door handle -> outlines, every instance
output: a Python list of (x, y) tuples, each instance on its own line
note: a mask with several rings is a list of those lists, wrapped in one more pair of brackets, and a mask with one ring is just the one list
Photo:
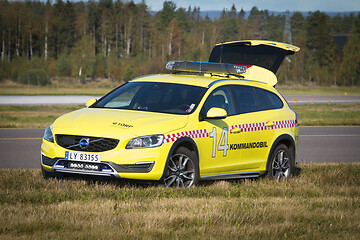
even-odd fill
[(275, 125), (274, 124), (274, 123), (270, 121), (269, 121), (264, 125), (269, 128)]
[(241, 131), (241, 129), (236, 127), (232, 129), (231, 132), (232, 133), (240, 133)]

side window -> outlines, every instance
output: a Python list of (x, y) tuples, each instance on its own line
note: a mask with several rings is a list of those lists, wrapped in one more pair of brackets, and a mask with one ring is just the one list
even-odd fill
[(270, 109), (270, 108), (267, 103), (262, 93), (261, 92), (262, 90), (258, 88), (255, 87), (254, 90), (255, 88), (256, 95), (260, 105), (260, 110), (263, 111), (261, 110), (266, 110)]
[(206, 114), (212, 107), (222, 108), (226, 111), (228, 116), (234, 115), (235, 111), (234, 110), (234, 105), (230, 91), (228, 87), (221, 87), (216, 89), (209, 95), (209, 96), (204, 105), (202, 112), (202, 114)]
[(237, 104), (237, 114), (248, 113), (257, 111), (261, 110), (253, 87), (245, 86), (235, 86), (231, 88), (234, 93), (234, 97)]
[(275, 94), (271, 92), (261, 89), (258, 90), (262, 93), (258, 95), (262, 95), (267, 103), (269, 109), (279, 109), (283, 107), (283, 103), (281, 99)]

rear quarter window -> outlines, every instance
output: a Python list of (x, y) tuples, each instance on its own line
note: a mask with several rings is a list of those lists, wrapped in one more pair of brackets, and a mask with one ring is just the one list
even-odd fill
[(257, 93), (260, 99), (262, 96), (264, 100), (265, 100), (268, 107), (268, 109), (279, 109), (283, 107), (283, 103), (281, 99), (275, 94), (269, 91), (262, 89), (256, 89)]

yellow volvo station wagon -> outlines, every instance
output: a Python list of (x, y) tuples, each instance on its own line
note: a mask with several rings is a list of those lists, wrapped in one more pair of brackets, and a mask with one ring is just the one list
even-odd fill
[(41, 168), (45, 178), (63, 174), (82, 174), (140, 180), (159, 181), (167, 187), (189, 187), (203, 180), (248, 178), (267, 175), (270, 179), (288, 179), (292, 174), (296, 157), (298, 133), (298, 122), (297, 115), (274, 87), (277, 82), (276, 72), (285, 57), (298, 51), (298, 47), (279, 42), (249, 40), (222, 43), (215, 46), (210, 56), (209, 62), (171, 61), (166, 66), (170, 74), (144, 76), (129, 81), (97, 100), (93, 98), (87, 102), (87, 107), (61, 116), (50, 126), (46, 128), (41, 148)]

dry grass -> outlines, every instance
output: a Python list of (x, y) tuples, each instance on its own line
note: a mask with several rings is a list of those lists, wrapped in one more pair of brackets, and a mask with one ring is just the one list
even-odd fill
[(118, 82), (113, 82), (109, 80), (101, 80), (90, 82), (86, 84), (83, 84), (76, 81), (75, 82), (68, 79), (68, 81), (64, 80), (57, 84), (56, 80), (52, 80), (52, 84), (47, 86), (39, 86), (19, 84), (15, 82), (9, 81), (0, 82), (0, 95), (104, 95), (112, 89), (122, 84)]
[(112, 88), (64, 88), (44, 87), (34, 87), (26, 88), (28, 87), (23, 88), (13, 87), (7, 87), (5, 88), (0, 88), (0, 95), (103, 95), (109, 92)]
[[(80, 83), (75, 79), (68, 78), (68, 79), (65, 78), (58, 81), (57, 83), (56, 79), (52, 79), (52, 84), (47, 86), (38, 86), (21, 84), (11, 81), (6, 81), (0, 82), (0, 95), (104, 95), (112, 89), (124, 83), (107, 79), (98, 79), (94, 81), (89, 81), (85, 84)], [(360, 95), (360, 86), (346, 87), (296, 87), (278, 86), (277, 88), (279, 92), (284, 95), (356, 95)]]
[(347, 87), (302, 87), (289, 88), (285, 86), (283, 87), (279, 86), (281, 87), (277, 87), (277, 89), (281, 94), (286, 95), (360, 95), (360, 88), (359, 86)]
[(45, 128), (54, 122), (55, 119), (64, 114), (84, 107), (85, 106), (60, 106), (54, 105), (56, 106), (0, 106), (0, 128)]
[(360, 164), (333, 164), (331, 165), (301, 165), (301, 174), (287, 182), (275, 182), (264, 179), (240, 181), (222, 181), (206, 183), (190, 189), (173, 189), (125, 184), (120, 182), (96, 181), (84, 179), (42, 180), (40, 170), (0, 170), (0, 239), (7, 239), (164, 239), (357, 239), (360, 234)]
[[(52, 106), (0, 106), (0, 128), (45, 128), (54, 122), (56, 118), (68, 112), (82, 108), (85, 106), (61, 106), (56, 105)], [(360, 125), (360, 104), (354, 105), (309, 105), (295, 106), (291, 107), (298, 113), (299, 119), (300, 126), (355, 126)]]

